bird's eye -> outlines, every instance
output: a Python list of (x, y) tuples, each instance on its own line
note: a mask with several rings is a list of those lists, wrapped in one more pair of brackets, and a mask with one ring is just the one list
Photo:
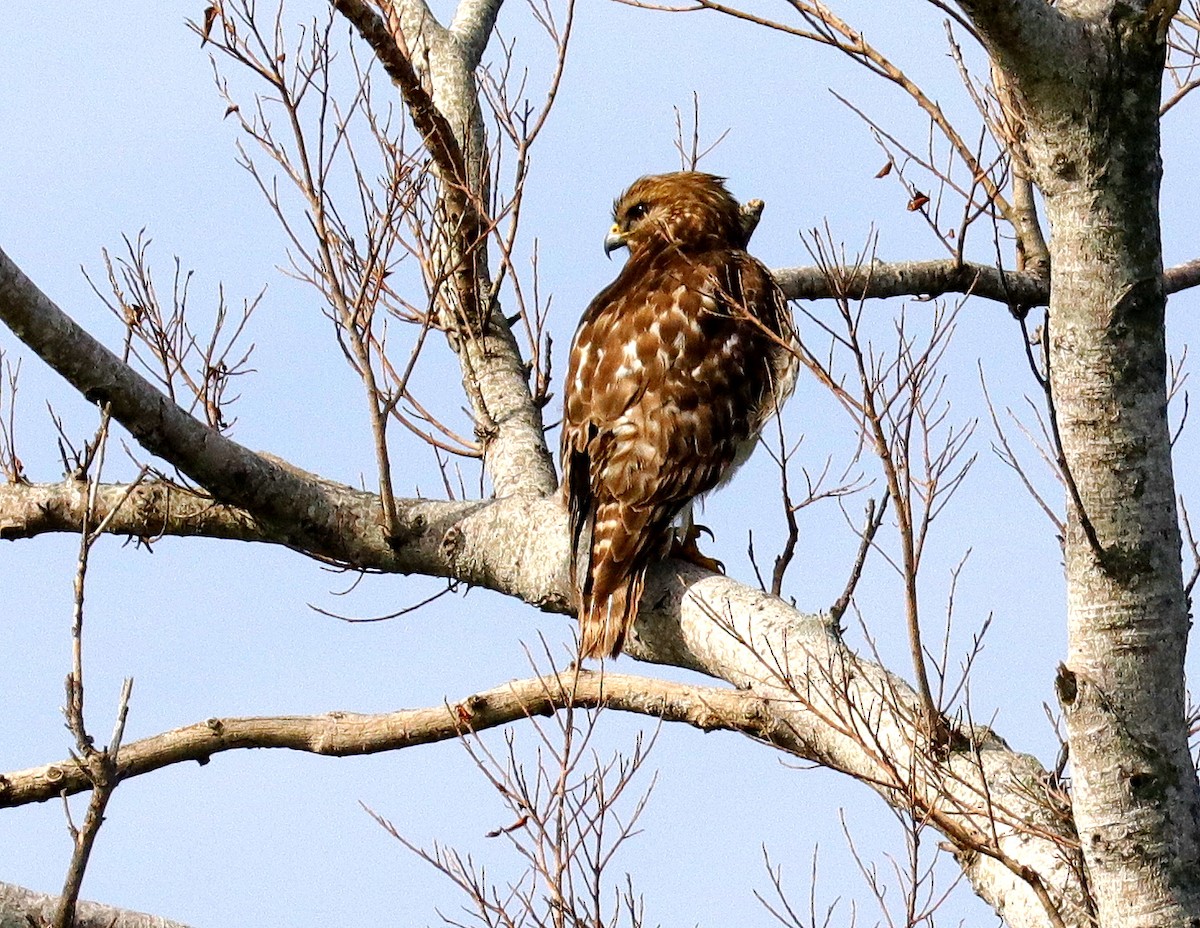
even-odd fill
[(644, 202), (638, 202), (628, 209), (626, 215), (628, 221), (637, 221), (644, 217), (648, 211), (648, 205)]

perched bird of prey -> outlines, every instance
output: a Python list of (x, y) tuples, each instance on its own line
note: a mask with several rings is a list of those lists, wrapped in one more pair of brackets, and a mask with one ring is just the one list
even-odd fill
[[(696, 171), (639, 178), (617, 201), (605, 252), (627, 246), (630, 255), (618, 278), (591, 301), (573, 340), (567, 374), (562, 435), (563, 492), (569, 513), (573, 577), (581, 626), (580, 655), (584, 658), (616, 657), (635, 620), (648, 566), (671, 551), (674, 521), (694, 499), (725, 482), (750, 454), (765, 424), (792, 391), (796, 372), (795, 334), (785, 299), (765, 266), (744, 251), (748, 236), (738, 202), (728, 193), (721, 178)], [(701, 562), (688, 510), (684, 553)]]

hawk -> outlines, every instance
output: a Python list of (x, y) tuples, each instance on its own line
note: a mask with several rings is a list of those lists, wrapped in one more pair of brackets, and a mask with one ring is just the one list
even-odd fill
[(679, 172), (640, 178), (614, 203), (614, 224), (605, 241), (605, 252), (626, 246), (630, 256), (617, 278), (591, 302), (580, 322), (569, 355), (562, 433), (563, 492), (569, 515), (572, 577), (576, 587), (582, 658), (616, 657), (635, 621), (647, 569), (653, 561), (667, 555), (675, 536), (672, 524), (687, 508), (684, 554), (700, 562), (688, 504), (725, 482), (750, 454), (765, 424), (791, 392), (796, 374), (795, 334), (784, 296), (765, 266), (745, 251), (748, 236), (740, 208), (719, 177), (699, 172)]

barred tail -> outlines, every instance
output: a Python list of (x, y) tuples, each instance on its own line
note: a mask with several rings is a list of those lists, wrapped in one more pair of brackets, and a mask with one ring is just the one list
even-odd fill
[(572, 508), (572, 572), (578, 594), (578, 614), (580, 621), (580, 659), (616, 658), (635, 623), (648, 566), (664, 552), (669, 539), (669, 525), (678, 507), (633, 506), (616, 499), (593, 499), (585, 511), (582, 507)]
[(625, 639), (637, 618), (639, 601), (643, 590), (645, 573), (643, 568), (628, 576), (617, 579), (615, 585), (607, 589), (598, 589), (599, 584), (594, 584), (583, 595), (579, 610), (580, 626), (580, 658), (585, 659), (615, 658), (621, 651)]

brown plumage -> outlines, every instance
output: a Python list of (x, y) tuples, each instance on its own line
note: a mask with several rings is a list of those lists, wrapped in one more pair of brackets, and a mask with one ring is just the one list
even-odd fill
[(570, 517), (572, 564), (581, 629), (581, 658), (616, 656), (635, 620), (648, 566), (669, 551), (673, 521), (692, 500), (724, 482), (749, 454), (766, 422), (791, 391), (796, 371), (795, 355), (788, 349), (795, 337), (785, 300), (766, 267), (743, 250), (746, 240), (739, 207), (719, 178), (695, 171), (640, 178), (615, 202), (613, 226), (604, 248), (629, 247), (629, 259), (616, 279), (591, 302), (577, 330), (570, 353), (562, 434), (563, 490)]

